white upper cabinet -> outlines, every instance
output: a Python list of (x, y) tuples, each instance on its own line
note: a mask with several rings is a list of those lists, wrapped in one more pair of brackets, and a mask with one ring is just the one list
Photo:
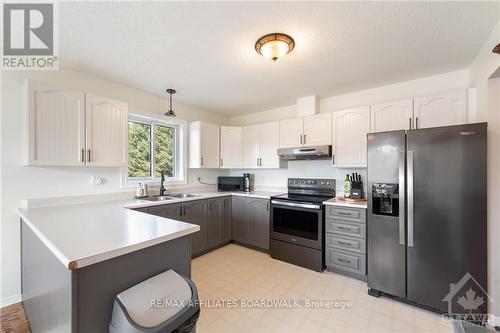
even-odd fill
[(197, 121), (189, 124), (189, 168), (219, 168), (219, 155), (220, 133), (219, 126), (201, 121)]
[(283, 120), (279, 122), (280, 142), (280, 148), (291, 148), (305, 146), (322, 145), (324, 144), (331, 145), (331, 113), (326, 113), (324, 114), (318, 114), (309, 116)]
[(331, 113), (325, 113), (309, 116), (303, 117), (303, 140), (302, 144), (305, 146), (322, 145), (331, 145), (332, 129), (331, 125), (332, 123)]
[(279, 122), (274, 122), (265, 123), (260, 125), (260, 159), (259, 163), (261, 168), (280, 168), (280, 160), (277, 151), (279, 147), (280, 129)]
[(39, 82), (28, 81), (27, 137), (27, 154), (26, 165), (85, 166), (85, 96), (83, 92), (66, 89)]
[(243, 168), (243, 160), (242, 143), (243, 131), (241, 127), (221, 126), (220, 129), (220, 148), (221, 146), (220, 155), (220, 168)]
[(366, 167), (367, 159), (367, 137), (370, 127), (370, 107), (360, 107), (356, 108), (332, 113), (332, 133), (333, 131), (332, 142), (333, 165), (337, 167)]
[(414, 128), (413, 111), (413, 99), (408, 99), (399, 101), (375, 105), (370, 106), (370, 113), (371, 125), (370, 132), (379, 132), (410, 129)]
[(87, 165), (94, 166), (127, 166), (128, 154), (128, 108), (127, 104), (122, 102), (103, 97), (87, 94), (86, 97), (86, 146), (87, 152), (86, 157)]
[(414, 113), (416, 128), (426, 128), (462, 124), (466, 123), (467, 105), (467, 92), (466, 90), (417, 98), (414, 99)]
[(243, 127), (243, 168), (259, 168), (260, 148), (261, 143), (260, 136), (260, 125), (254, 125), (250, 126)]
[(128, 107), (126, 103), (113, 100), (55, 86), (47, 83), (27, 81), (28, 102), (27, 119), (27, 165), (78, 166), (127, 166), (128, 131), (127, 127), (128, 113)]
[(279, 122), (275, 121), (258, 125), (247, 126), (243, 128), (243, 140), (244, 152), (243, 163), (245, 168), (280, 168), (280, 163), (279, 156), (276, 154), (279, 147), (279, 142), (280, 138), (279, 133)]
[(283, 120), (279, 121), (279, 133), (280, 137), (279, 144), (280, 148), (289, 148), (298, 147), (302, 145), (303, 126), (303, 118), (295, 118)]

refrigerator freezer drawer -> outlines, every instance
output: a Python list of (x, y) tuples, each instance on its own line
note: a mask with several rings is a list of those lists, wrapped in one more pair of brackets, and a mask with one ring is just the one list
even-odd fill
[(355, 274), (360, 275), (366, 275), (366, 256), (362, 254), (358, 254), (342, 251), (327, 247), (326, 250), (326, 265), (332, 267), (348, 271)]
[(326, 232), (345, 236), (366, 239), (366, 226), (365, 224), (345, 222), (331, 219), (327, 219), (326, 224)]
[(334, 234), (327, 234), (326, 241), (326, 246), (342, 250), (355, 252), (361, 254), (366, 254), (366, 240), (336, 235)]
[(361, 209), (333, 207), (327, 207), (326, 212), (326, 217), (328, 218), (340, 220), (344, 221), (362, 223), (366, 223), (366, 209)]

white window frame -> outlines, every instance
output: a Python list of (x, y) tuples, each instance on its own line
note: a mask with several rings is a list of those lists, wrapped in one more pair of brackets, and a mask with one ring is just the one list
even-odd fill
[(151, 162), (153, 176), (149, 177), (128, 177), (128, 166), (122, 171), (121, 188), (128, 188), (136, 187), (140, 183), (145, 183), (154, 186), (159, 186), (160, 182), (160, 177), (154, 177), (154, 152), (155, 125), (174, 127), (176, 128), (175, 134), (174, 171), (174, 177), (165, 178), (165, 185), (183, 185), (187, 183), (187, 123), (181, 119), (167, 117), (162, 115), (153, 114), (133, 108), (129, 108), (128, 121), (131, 121), (151, 125)]

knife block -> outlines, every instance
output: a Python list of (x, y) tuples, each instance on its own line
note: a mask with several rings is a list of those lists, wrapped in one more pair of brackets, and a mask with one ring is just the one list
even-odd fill
[(364, 195), (363, 186), (363, 182), (361, 181), (354, 181), (351, 183), (350, 198), (355, 199), (363, 199)]

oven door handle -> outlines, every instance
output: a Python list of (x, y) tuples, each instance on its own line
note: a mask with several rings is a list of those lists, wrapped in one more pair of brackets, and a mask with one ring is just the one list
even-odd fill
[(288, 202), (276, 200), (271, 200), (271, 203), (275, 205), (283, 206), (300, 208), (317, 209), (317, 210), (321, 209), (321, 205), (314, 204), (300, 203)]

